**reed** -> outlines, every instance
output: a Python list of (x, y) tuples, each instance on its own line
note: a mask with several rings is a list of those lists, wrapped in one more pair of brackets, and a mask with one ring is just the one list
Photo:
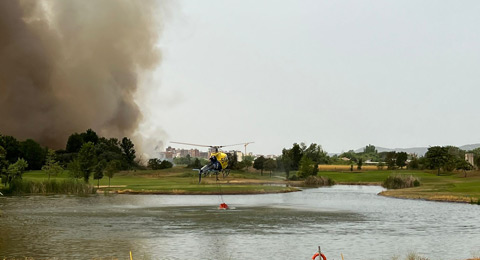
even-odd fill
[(395, 176), (390, 176), (383, 182), (382, 186), (388, 189), (400, 189), (405, 188), (416, 187), (420, 186), (420, 182), (418, 178), (413, 176), (414, 175), (393, 175)]
[(426, 257), (418, 254), (414, 252), (412, 252), (408, 254), (406, 258), (408, 260), (428, 260), (430, 259)]
[(8, 190), (8, 193), (17, 195), (26, 194), (41, 194), (45, 195), (50, 194), (71, 194), (82, 195), (93, 194), (97, 192), (93, 185), (87, 184), (82, 181), (75, 179), (67, 179), (58, 181), (54, 179), (52, 180), (35, 181), (23, 180), (16, 180), (11, 183)]
[(335, 181), (332, 179), (328, 177), (322, 176), (309, 176), (305, 179), (304, 184), (306, 186), (313, 186), (317, 187), (324, 186), (331, 186), (335, 184)]

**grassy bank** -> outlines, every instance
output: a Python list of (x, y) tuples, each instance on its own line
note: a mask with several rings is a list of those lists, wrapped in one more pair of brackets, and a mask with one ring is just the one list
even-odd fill
[[(98, 193), (107, 192), (137, 194), (252, 194), (275, 193), (298, 191), (298, 188), (290, 187), (283, 181), (284, 177), (280, 176), (275, 176), (270, 177), (265, 173), (263, 177), (256, 173), (248, 173), (237, 171), (233, 171), (228, 177), (224, 179), (220, 176), (220, 180), (216, 181), (214, 176), (210, 176), (202, 179), (202, 183), (198, 185), (198, 174), (190, 169), (183, 167), (176, 167), (169, 169), (157, 170), (130, 171), (117, 173), (110, 181), (110, 188), (108, 177), (100, 179)], [(49, 178), (43, 171), (31, 171), (25, 173), (23, 177), (24, 181), (40, 183), (44, 182)], [(52, 180), (59, 181), (64, 181), (69, 180), (68, 171), (57, 176), (51, 177)], [(90, 184), (97, 188), (97, 180), (90, 179)]]
[[(286, 182), (284, 173), (276, 173), (271, 177), (265, 173), (262, 177), (259, 172), (251, 172), (233, 171), (225, 180), (220, 176), (220, 181), (216, 181), (214, 176), (202, 178), (202, 183), (198, 185), (198, 175), (190, 169), (183, 167), (175, 167), (170, 169), (156, 170), (130, 171), (117, 173), (111, 180), (111, 186), (108, 187), (109, 181), (107, 177), (100, 180), (100, 187), (98, 192), (108, 192), (138, 194), (251, 194), (274, 193), (298, 191), (297, 187), (305, 184), (299, 182)], [(421, 186), (409, 188), (388, 190), (381, 193), (381, 195), (402, 198), (477, 203), (480, 199), (480, 172), (470, 172), (465, 179), (462, 173), (443, 174), (437, 177), (436, 172), (403, 170), (389, 171), (385, 170), (365, 171), (348, 171), (338, 172), (330, 171), (322, 171), (317, 175), (329, 178), (336, 184), (381, 185), (389, 176), (406, 175), (411, 175), (419, 180)], [(24, 174), (23, 180), (41, 183), (48, 179), (47, 175), (41, 171), (32, 171)], [(68, 173), (64, 171), (61, 175), (50, 178), (59, 182), (69, 180)], [(90, 184), (96, 186), (98, 181), (91, 179)]]
[(25, 180), (14, 180), (4, 191), (6, 195), (14, 195), (37, 194), (47, 195), (52, 194), (67, 194), (82, 195), (95, 194), (96, 190), (93, 185), (87, 184), (80, 180), (71, 179), (67, 179), (59, 180), (53, 179), (51, 180), (43, 180), (39, 181)]
[(421, 199), (437, 201), (444, 201), (473, 203), (477, 203), (480, 199), (480, 172), (470, 172), (465, 179), (464, 173), (455, 173), (443, 174), (437, 177), (436, 172), (403, 170), (391, 171), (385, 171), (344, 172), (320, 172), (319, 175), (330, 177), (338, 184), (381, 185), (389, 176), (402, 175), (411, 175), (419, 179), (420, 186), (411, 188), (387, 190), (381, 193), (381, 195), (400, 198), (417, 199)]

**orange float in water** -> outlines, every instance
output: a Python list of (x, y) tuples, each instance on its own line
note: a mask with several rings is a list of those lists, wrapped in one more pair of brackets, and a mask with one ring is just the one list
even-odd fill
[(312, 260), (316, 260), (314, 259), (317, 258), (318, 256), (322, 256), (320, 257), (324, 260), (328, 260), (327, 259), (324, 254), (321, 254), (317, 252), (317, 253), (314, 254), (312, 258)]
[(229, 208), (227, 204), (226, 203), (222, 203), (221, 205), (220, 203), (219, 209), (228, 209)]

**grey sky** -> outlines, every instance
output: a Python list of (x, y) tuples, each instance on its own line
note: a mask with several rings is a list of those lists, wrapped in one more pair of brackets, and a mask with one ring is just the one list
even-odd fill
[(178, 1), (165, 26), (165, 31), (159, 44), (163, 54), (163, 62), (153, 78), (147, 84), (154, 85), (142, 102), (145, 120), (142, 130), (145, 135), (153, 135), (153, 130), (160, 126), (166, 134), (157, 136), (165, 142), (175, 141), (211, 144), (224, 144), (255, 141), (248, 149), (254, 153), (279, 154), (282, 148), (291, 146), (293, 142), (318, 143), (328, 152), (341, 152), (371, 144), (384, 147), (406, 147), (453, 144), (460, 145), (479, 142), (480, 121), (476, 119), (476, 102), (480, 96), (480, 1), (402, 1)]

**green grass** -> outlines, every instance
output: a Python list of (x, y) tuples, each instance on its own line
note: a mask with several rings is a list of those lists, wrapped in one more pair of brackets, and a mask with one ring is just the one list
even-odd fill
[(455, 175), (450, 174), (438, 176), (432, 173), (424, 171), (398, 170), (393, 170), (391, 171), (385, 170), (381, 171), (375, 171), (353, 172), (337, 172), (323, 171), (318, 173), (319, 176), (325, 176), (331, 178), (340, 184), (349, 184), (353, 183), (364, 184), (376, 184), (381, 185), (389, 176), (402, 175), (412, 175), (420, 179), (422, 183), (447, 183), (451, 182), (456, 179), (462, 179)]
[[(158, 170), (127, 171), (118, 173), (111, 179), (110, 188), (101, 186), (108, 186), (108, 177), (105, 176), (99, 183), (103, 190), (127, 191), (131, 193), (158, 193), (181, 194), (209, 194), (222, 193), (226, 194), (255, 193), (266, 193), (285, 192), (299, 190), (294, 188), (286, 187), (262, 185), (262, 183), (273, 183), (282, 182), (283, 178), (271, 177), (266, 173), (262, 176), (256, 173), (246, 173), (239, 171), (232, 171), (228, 177), (224, 179), (220, 176), (220, 180), (217, 184), (213, 175), (202, 179), (202, 183), (198, 185), (198, 174), (191, 169), (179, 166), (170, 169)], [(30, 171), (23, 174), (23, 179), (28, 181), (41, 182), (47, 180), (48, 176), (42, 171)], [(68, 171), (65, 171), (57, 176), (51, 176), (51, 180), (64, 180), (69, 179)], [(96, 186), (98, 182), (91, 178), (89, 183)]]
[(382, 171), (346, 172), (338, 172), (322, 171), (317, 175), (332, 178), (338, 184), (373, 184), (380, 185), (386, 180), (388, 176), (403, 175), (411, 175), (419, 179), (421, 185), (417, 187), (387, 191), (382, 193), (383, 195), (404, 198), (409, 198), (435, 200), (443, 201), (474, 202), (480, 201), (480, 172), (470, 172), (467, 178), (463, 178), (463, 173), (443, 173), (438, 177), (435, 171), (423, 171), (397, 170), (391, 171), (386, 170)]
[[(103, 188), (103, 190), (128, 191), (142, 193), (198, 194), (213, 194), (221, 192), (225, 194), (252, 193), (267, 193), (293, 191), (295, 188), (264, 185), (262, 184), (287, 184), (284, 173), (275, 173), (271, 178), (266, 171), (262, 177), (259, 172), (252, 172), (232, 171), (226, 179), (220, 177), (219, 186), (214, 177), (202, 178), (202, 183), (198, 185), (198, 175), (191, 169), (180, 166), (169, 169), (157, 170), (129, 171), (117, 173), (111, 180), (111, 189)], [(389, 176), (402, 175), (412, 175), (420, 180), (421, 185), (418, 187), (385, 191), (384, 195), (397, 197), (469, 202), (476, 202), (480, 200), (480, 172), (470, 172), (467, 178), (463, 178), (463, 173), (453, 174), (443, 174), (437, 177), (436, 172), (401, 170), (390, 171), (386, 170), (376, 171), (348, 172), (321, 171), (318, 175), (330, 178), (338, 184), (370, 184), (381, 185)], [(31, 171), (24, 174), (23, 179), (40, 182), (49, 178), (43, 171)], [(50, 177), (56, 180), (65, 180), (70, 178), (67, 171), (59, 175)], [(108, 186), (108, 176), (99, 181), (101, 186)], [(97, 186), (97, 181), (90, 178), (90, 184)], [(296, 174), (291, 171), (291, 175)]]

